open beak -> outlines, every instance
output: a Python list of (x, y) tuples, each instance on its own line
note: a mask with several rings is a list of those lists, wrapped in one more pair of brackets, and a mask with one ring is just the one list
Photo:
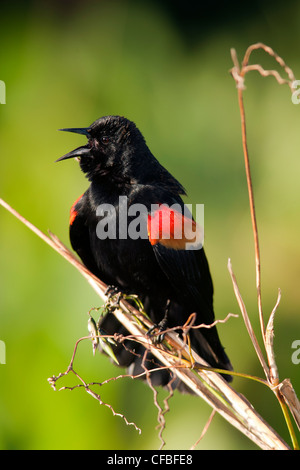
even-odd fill
[(68, 153), (56, 160), (55, 162), (58, 162), (66, 159), (78, 157), (87, 156), (91, 156), (90, 150), (91, 150), (90, 148), (86, 146), (81, 146), (83, 147), (79, 147)]
[[(71, 158), (86, 156), (91, 156), (90, 150), (92, 150), (87, 146), (81, 146), (68, 153), (61, 157), (56, 160), (56, 162)], [(88, 128), (65, 128), (63, 129), (58, 129), (61, 131), (71, 132), (79, 134), (82, 134), (88, 137), (90, 136)]]

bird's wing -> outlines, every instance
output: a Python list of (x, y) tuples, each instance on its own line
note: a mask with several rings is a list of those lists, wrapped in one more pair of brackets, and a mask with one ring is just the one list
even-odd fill
[[(189, 246), (186, 236), (191, 240), (191, 236), (188, 229), (186, 235), (184, 235), (182, 228), (186, 222), (186, 216), (182, 211), (170, 210), (166, 204), (161, 204), (156, 211), (148, 217), (148, 231), (149, 239), (156, 257), (157, 261), (176, 291), (178, 292), (182, 299), (196, 311), (201, 312), (201, 321), (209, 324), (214, 321), (213, 304), (213, 286), (208, 264), (202, 245), (203, 239)], [(198, 229), (195, 223), (190, 216), (193, 223), (192, 228), (195, 234)], [(164, 224), (164, 217), (172, 219), (168, 223)], [(176, 235), (176, 228), (180, 229)], [(180, 231), (183, 233), (180, 239)], [(183, 210), (183, 202), (181, 206)]]
[(94, 257), (91, 250), (89, 228), (87, 224), (87, 217), (86, 213), (89, 206), (88, 201), (88, 195), (86, 191), (85, 193), (76, 200), (73, 204), (70, 211), (69, 228), (69, 233), (71, 245), (74, 250), (79, 256), (86, 267), (92, 272), (96, 275), (98, 275), (98, 269), (96, 265)]

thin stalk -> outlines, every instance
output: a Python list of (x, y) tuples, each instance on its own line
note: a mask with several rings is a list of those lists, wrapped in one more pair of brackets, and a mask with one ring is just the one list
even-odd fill
[[(249, 156), (247, 144), (246, 125), (245, 114), (245, 110), (243, 100), (243, 92), (242, 88), (238, 88), (238, 99), (240, 112), (242, 133), (242, 140), (247, 183), (251, 217), (254, 240), (255, 250), (256, 279), (256, 287), (257, 291), (258, 307), (261, 330), (264, 339), (265, 337), (265, 329), (262, 306), (261, 293), (261, 270), (260, 255), (259, 242), (258, 231), (255, 207), (254, 198), (252, 179), (251, 175), (250, 166)], [(242, 71), (240, 76), (243, 76)]]
[(296, 435), (292, 421), (289, 412), (288, 408), (281, 394), (277, 389), (275, 392), (277, 398), (279, 402), (286, 422), (288, 429), (292, 442), (294, 450), (300, 450)]

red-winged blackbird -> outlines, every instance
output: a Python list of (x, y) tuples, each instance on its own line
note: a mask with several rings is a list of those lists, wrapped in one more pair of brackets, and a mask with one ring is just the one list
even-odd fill
[[(121, 291), (138, 295), (153, 322), (168, 327), (182, 326), (194, 311), (197, 315), (195, 324), (205, 323), (209, 325), (214, 321), (213, 300), (213, 285), (204, 249), (189, 249), (171, 234), (165, 241), (159, 225), (158, 234), (149, 222), (156, 217), (152, 207), (163, 213), (165, 208), (177, 206), (179, 210), (173, 212), (173, 230), (184, 211), (184, 204), (181, 198), (185, 191), (181, 184), (158, 162), (149, 149), (141, 133), (133, 122), (119, 116), (107, 116), (99, 119), (87, 128), (61, 129), (85, 135), (89, 139), (87, 144), (68, 153), (57, 160), (78, 157), (81, 169), (91, 183), (88, 189), (72, 206), (70, 217), (70, 238), (72, 246), (88, 269), (110, 286), (114, 286)], [(191, 345), (211, 366), (232, 371), (232, 366), (220, 342), (216, 327), (190, 330)], [(120, 365), (129, 368), (129, 372), (134, 375), (144, 372), (144, 364), (150, 370), (157, 367), (157, 360), (148, 354), (145, 362), (141, 346), (127, 340), (126, 349), (122, 344), (112, 347)], [(140, 236), (126, 236), (120, 222), (125, 220), (125, 228), (129, 230), (130, 223), (135, 220), (129, 209), (145, 207), (148, 215), (146, 229), (141, 227), (144, 219), (140, 218)], [(101, 328), (109, 335), (117, 332), (129, 334), (110, 312), (101, 322)], [(167, 385), (172, 375), (169, 371), (164, 370), (151, 373), (152, 384), (157, 385)], [(175, 379), (172, 386), (183, 388)], [(127, 205), (126, 219), (124, 213), (124, 200)], [(113, 229), (110, 234), (108, 227), (110, 221)], [(99, 221), (104, 223), (99, 233)], [(226, 380), (231, 380), (231, 376), (224, 374)]]

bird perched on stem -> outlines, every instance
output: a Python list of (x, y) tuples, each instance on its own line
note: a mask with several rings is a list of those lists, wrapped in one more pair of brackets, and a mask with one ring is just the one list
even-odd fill
[[(196, 313), (196, 325), (202, 323), (209, 325), (214, 322), (213, 295), (213, 285), (198, 226), (186, 209), (181, 196), (186, 194), (184, 188), (158, 161), (150, 151), (140, 131), (132, 121), (120, 116), (106, 116), (97, 120), (87, 128), (70, 128), (61, 130), (82, 134), (88, 139), (87, 144), (73, 150), (56, 161), (77, 157), (81, 169), (90, 182), (89, 188), (72, 206), (70, 216), (70, 238), (72, 246), (88, 269), (106, 283), (122, 292), (137, 294), (143, 303), (147, 313), (160, 330), (183, 325), (192, 313)], [(216, 327), (209, 328), (191, 329), (189, 333), (192, 348), (213, 367), (232, 370), (231, 364), (220, 342)], [(133, 376), (143, 372), (145, 366), (150, 370), (158, 367), (157, 360), (149, 355), (143, 360), (143, 347), (128, 340), (126, 349), (121, 343), (112, 348), (120, 366), (128, 367)], [(101, 329), (109, 335), (119, 332), (126, 335), (126, 330), (110, 312), (101, 320)], [(152, 372), (151, 377), (153, 385), (168, 385), (173, 374), (166, 370)], [(224, 375), (227, 380), (231, 380), (231, 375)]]

